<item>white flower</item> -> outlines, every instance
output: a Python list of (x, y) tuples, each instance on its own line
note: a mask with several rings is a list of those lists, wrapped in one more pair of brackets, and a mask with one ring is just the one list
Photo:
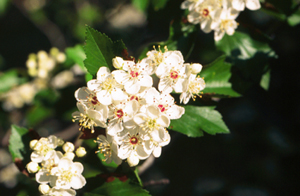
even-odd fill
[(161, 155), (162, 147), (168, 145), (170, 143), (170, 139), (171, 139), (169, 134), (167, 130), (165, 130), (166, 134), (165, 133), (165, 137), (164, 139), (160, 141), (148, 140), (145, 142), (145, 146), (147, 150), (152, 151), (153, 151), (152, 153), (156, 158), (160, 156)]
[(49, 193), (45, 195), (42, 196), (74, 196), (76, 195), (76, 191), (72, 189), (59, 189), (55, 187), (51, 189), (50, 189)]
[(137, 160), (142, 160), (148, 158), (150, 154), (153, 151), (147, 151), (144, 145), (144, 135), (145, 133), (141, 128), (137, 127), (133, 129), (126, 129), (123, 131), (122, 142), (119, 149), (118, 156), (122, 159), (126, 159), (126, 157), (128, 161), (131, 166), (137, 165), (139, 161)]
[(131, 128), (135, 126), (135, 125), (132, 119), (134, 115), (138, 112), (139, 106), (138, 102), (136, 100), (132, 100), (127, 102), (122, 102), (119, 104), (110, 106), (109, 115), (109, 122), (107, 128), (107, 134), (114, 136), (118, 133), (122, 131), (124, 127)]
[(204, 0), (187, 0), (183, 2), (182, 1), (181, 8), (182, 9), (187, 9), (191, 10), (195, 8), (198, 4), (202, 3)]
[(197, 63), (192, 63), (194, 64), (186, 64), (186, 66), (188, 70), (187, 72), (189, 73), (186, 75), (194, 74), (196, 75), (201, 72), (203, 66), (201, 64)]
[(213, 29), (214, 29), (216, 25), (216, 21), (218, 21), (220, 15), (222, 10), (222, 7), (220, 3), (216, 0), (207, 0), (200, 4), (198, 4), (193, 10), (192, 9), (188, 15), (188, 21), (191, 23), (196, 24), (200, 23), (200, 26), (202, 30), (206, 33), (208, 33)]
[(48, 159), (49, 157), (48, 153), (52, 151), (56, 148), (58, 144), (58, 140), (56, 136), (52, 135), (47, 138), (41, 138), (36, 142), (34, 142), (35, 144), (32, 149), (34, 150), (31, 155), (31, 160), (34, 162), (40, 163), (41, 162), (44, 160)]
[(75, 154), (72, 152), (66, 152), (63, 157), (67, 158), (71, 160), (73, 160), (75, 158)]
[(184, 84), (186, 76), (186, 66), (183, 62), (183, 58), (181, 52), (177, 51), (169, 51), (165, 53), (164, 52), (165, 57), (164, 61), (157, 67), (156, 74), (160, 79), (158, 87), (159, 91), (164, 91), (167, 93), (171, 93), (174, 88), (175, 92), (182, 92), (186, 89), (184, 89)]
[(100, 111), (103, 113), (107, 112), (107, 106), (106, 106), (102, 104), (98, 101), (97, 96), (95, 91), (92, 91), (86, 87), (82, 87), (75, 91), (75, 97), (77, 100), (78, 101), (85, 105), (87, 108), (96, 109), (94, 110)]
[(52, 151), (50, 152), (46, 155), (50, 157), (49, 158), (43, 161), (41, 165), (42, 165), (42, 168), (37, 172), (35, 177), (37, 182), (40, 183), (46, 183), (50, 182), (51, 172), (52, 168), (56, 167), (58, 164), (60, 160), (63, 156), (63, 155), (61, 152), (57, 151)]
[(118, 84), (111, 74), (109, 69), (106, 67), (100, 67), (100, 68), (97, 73), (97, 79), (95, 80), (90, 80), (87, 84), (87, 85), (90, 90), (95, 90), (97, 95), (97, 98), (99, 102), (105, 105), (109, 105), (112, 104), (113, 100), (121, 101), (127, 98), (127, 96), (122, 90), (122, 85)]
[(151, 67), (146, 61), (146, 59), (143, 59), (142, 61), (135, 64), (124, 64), (123, 69), (124, 70), (116, 70), (112, 72), (113, 75), (115, 79), (119, 84), (124, 85), (125, 91), (129, 94), (134, 94), (138, 93), (141, 87), (142, 86), (147, 87), (151, 87), (153, 83), (152, 77), (148, 75), (151, 73)]
[(238, 25), (238, 24), (235, 20), (236, 18), (239, 14), (239, 12), (231, 8), (227, 9), (223, 9), (218, 25), (215, 29), (214, 35), (214, 39), (217, 41), (221, 40), (223, 37), (225, 33), (229, 35), (233, 35)]
[(201, 92), (205, 87), (205, 81), (201, 78), (199, 76), (197, 77), (193, 74), (192, 74), (189, 76), (188, 85), (187, 91), (183, 92), (180, 96), (180, 103), (182, 103), (187, 104), (191, 97), (192, 98), (195, 100), (196, 95), (200, 97), (202, 97), (199, 95)]
[(165, 128), (169, 126), (170, 122), (169, 118), (162, 114), (161, 114), (160, 110), (157, 106), (153, 105), (146, 107), (146, 113), (139, 113), (135, 115), (134, 120), (142, 129), (146, 133), (154, 140), (157, 141), (162, 141), (166, 137), (165, 132)]
[(126, 67), (136, 64), (132, 61), (127, 60), (125, 61), (124, 62), (123, 58), (116, 56), (118, 57), (113, 58), (112, 61), (113, 66), (117, 69), (123, 69), (124, 65)]
[(232, 7), (235, 9), (239, 11), (243, 11), (245, 8), (245, 4), (247, 8), (251, 10), (256, 10), (261, 8), (259, 0), (232, 0)]
[(106, 126), (107, 112), (108, 111), (104, 109), (107, 107), (104, 107), (101, 113), (98, 111), (91, 109), (89, 109), (79, 102), (77, 102), (77, 106), (79, 110), (79, 111), (72, 113), (73, 118), (73, 122), (75, 122), (77, 119), (79, 122), (80, 127), (79, 130), (83, 130), (81, 129), (86, 128), (91, 129), (92, 134), (94, 132), (94, 128), (95, 126), (99, 126), (105, 128)]
[(71, 160), (67, 158), (61, 158), (59, 162), (57, 167), (52, 168), (51, 173), (50, 181), (50, 185), (59, 189), (69, 189), (71, 188), (75, 189), (79, 189), (83, 187), (86, 183), (86, 182), (85, 178), (80, 174), (83, 172), (83, 166), (82, 164), (78, 162), (74, 162)]
[(106, 161), (106, 163), (111, 163), (111, 161), (113, 161), (118, 165), (120, 165), (122, 161), (118, 156), (118, 152), (119, 150), (117, 142), (112, 136), (109, 135), (108, 134), (106, 138), (104, 135), (99, 135), (97, 138), (96, 142), (99, 144), (98, 147), (99, 150), (96, 152), (99, 152), (103, 154), (105, 158), (103, 161)]
[(168, 117), (170, 119), (178, 119), (183, 115), (185, 111), (183, 107), (178, 106), (174, 104), (174, 99), (170, 94), (166, 93), (160, 93), (156, 90), (154, 91), (152, 91), (150, 95), (148, 95), (146, 100), (149, 105), (155, 105), (159, 108), (161, 113)]

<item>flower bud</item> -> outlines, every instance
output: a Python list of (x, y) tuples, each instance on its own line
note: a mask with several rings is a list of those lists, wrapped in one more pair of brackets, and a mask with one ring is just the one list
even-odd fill
[(64, 143), (64, 141), (62, 139), (58, 138), (57, 139), (57, 144), (58, 146), (62, 146)]
[(71, 142), (67, 142), (62, 146), (64, 147), (62, 147), (65, 152), (73, 152), (75, 148), (73, 144)]
[(113, 66), (117, 69), (122, 69), (124, 62), (124, 60), (120, 57), (116, 57), (112, 59)]
[(30, 143), (30, 148), (33, 149), (34, 149), (38, 141), (39, 140), (34, 139), (36, 140), (31, 140)]
[(59, 63), (63, 63), (66, 59), (66, 55), (64, 53), (60, 52), (59, 52), (56, 57), (56, 61)]
[(50, 189), (49, 185), (45, 184), (40, 184), (38, 188), (39, 190), (42, 194), (46, 194), (49, 193)]
[(69, 158), (67, 159), (73, 160), (75, 156), (76, 155), (72, 152), (66, 152), (64, 155), (64, 157)]
[(127, 161), (130, 167), (136, 166), (139, 162), (139, 160), (138, 156), (132, 153), (127, 159)]
[(39, 166), (38, 163), (34, 162), (29, 162), (26, 166), (27, 169), (29, 173), (35, 173), (39, 170)]
[(86, 151), (84, 147), (80, 147), (76, 150), (75, 154), (76, 152), (77, 157), (82, 157), (86, 155)]
[(201, 72), (202, 68), (202, 65), (198, 63), (193, 63), (195, 64), (191, 64), (190, 67), (191, 73), (196, 75), (197, 74), (200, 72)]

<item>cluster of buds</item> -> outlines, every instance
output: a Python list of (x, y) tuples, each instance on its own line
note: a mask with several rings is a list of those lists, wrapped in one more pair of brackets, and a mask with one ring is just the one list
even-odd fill
[[(61, 195), (72, 196), (76, 195), (76, 189), (82, 188), (86, 183), (86, 179), (82, 176), (83, 166), (80, 162), (72, 162), (75, 156), (74, 151), (75, 148), (73, 144), (69, 142), (64, 143), (64, 141), (60, 139), (53, 135), (52, 135), (47, 138), (43, 138), (43, 137), (38, 140), (32, 140), (30, 143), (30, 147), (33, 151), (31, 155), (31, 162), (28, 163), (26, 167), (29, 173), (36, 173), (35, 176), (37, 182), (41, 184), (39, 186), (39, 190), (44, 196)], [(76, 155), (79, 157), (84, 156), (85, 149), (81, 147), (76, 150)], [(64, 153), (55, 150), (57, 146), (62, 146)]]
[(260, 4), (259, 0), (200, 0), (185, 0), (181, 5), (181, 9), (189, 9), (188, 20), (191, 23), (196, 24), (200, 23), (201, 28), (206, 34), (214, 30), (214, 38), (217, 42), (222, 39), (225, 33), (229, 35), (233, 35), (238, 24), (235, 20), (241, 11), (243, 11), (246, 7), (251, 10), (256, 10), (260, 8)]
[[(95, 126), (105, 128), (107, 134), (98, 136), (96, 141), (99, 145), (99, 152), (103, 153), (107, 163), (113, 161), (119, 165), (125, 158), (130, 166), (138, 165), (139, 161), (147, 158), (152, 154), (156, 157), (161, 156), (161, 148), (170, 142), (170, 136), (167, 128), (170, 124), (170, 120), (179, 119), (185, 112), (184, 108), (175, 104), (174, 99), (170, 94), (173, 90), (177, 93), (181, 93), (180, 99), (185, 105), (192, 98), (200, 96), (201, 92), (205, 87), (204, 79), (197, 76), (202, 68), (202, 64), (193, 64), (185, 63), (182, 55), (180, 51), (168, 51), (166, 47), (164, 53), (160, 49), (147, 52), (147, 57), (137, 62), (130, 60), (125, 60), (119, 56), (112, 59), (112, 64), (116, 70), (111, 72), (107, 67), (100, 67), (97, 73), (97, 78), (89, 81), (86, 87), (79, 88), (75, 93), (77, 101), (77, 106), (79, 110), (73, 113), (73, 121), (79, 121), (80, 130), (90, 129), (93, 134)], [(153, 88), (153, 79), (151, 75), (156, 76), (160, 79), (157, 86)]]

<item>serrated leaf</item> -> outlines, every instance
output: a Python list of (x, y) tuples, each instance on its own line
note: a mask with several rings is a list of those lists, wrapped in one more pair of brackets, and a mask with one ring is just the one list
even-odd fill
[(17, 70), (12, 70), (8, 71), (0, 75), (0, 94), (9, 90), (13, 87), (18, 85), (19, 84), (19, 80)]
[(82, 69), (82, 70), (86, 70), (86, 68), (84, 66), (84, 61), (86, 58), (86, 56), (84, 50), (82, 46), (78, 44), (79, 45), (75, 45), (77, 46), (67, 48), (66, 51), (67, 58), (71, 59), (74, 62), (79, 65)]
[(185, 112), (183, 116), (179, 119), (171, 121), (171, 123), (170, 128), (175, 131), (182, 133), (190, 137), (198, 137), (203, 136), (203, 131), (209, 134), (214, 135), (218, 133), (229, 133), (229, 130), (223, 121), (221, 115), (218, 111), (214, 110), (215, 106), (205, 106), (201, 107), (189, 105), (187, 106), (182, 106), (185, 108)]
[(221, 40), (216, 42), (216, 47), (220, 50), (224, 52), (227, 56), (231, 56), (233, 52), (234, 53), (238, 53), (240, 55), (236, 56), (240, 59), (248, 59), (253, 57), (257, 52), (261, 52), (266, 53), (271, 57), (272, 56), (276, 56), (274, 51), (267, 45), (269, 44), (254, 40), (247, 34), (240, 32), (236, 32), (231, 36), (230, 36), (226, 34), (224, 36)]
[[(32, 137), (30, 137), (29, 132), (26, 128), (19, 127), (15, 125), (12, 125), (11, 128), (11, 134), (9, 140), (9, 150), (12, 156), (13, 160), (15, 160), (17, 159), (25, 161), (25, 163), (29, 162), (30, 158), (29, 159), (31, 152), (29, 147), (29, 143), (32, 139)], [(22, 165), (25, 166), (25, 164)]]
[(100, 67), (104, 66), (108, 67), (111, 71), (113, 70), (112, 59), (116, 56), (122, 56), (122, 54), (123, 50), (127, 50), (123, 42), (121, 41), (112, 42), (112, 41), (109, 37), (104, 34), (103, 34), (88, 26), (87, 25), (86, 32), (86, 45), (84, 46), (84, 50), (86, 55), (86, 59), (84, 60), (84, 64), (88, 71), (91, 75), (95, 76), (97, 72)]
[(206, 86), (204, 90), (203, 89), (203, 93), (210, 93), (214, 95), (223, 95), (233, 97), (237, 97), (241, 96), (241, 95), (232, 89), (232, 85), (229, 81), (231, 77), (231, 69), (232, 65), (229, 63), (225, 62), (225, 60), (226, 56), (221, 56), (213, 62), (208, 65), (200, 72), (200, 76), (204, 78)]
[(111, 182), (106, 182), (101, 186), (90, 192), (93, 193), (112, 196), (149, 196), (149, 195), (148, 191), (147, 191), (140, 186), (135, 184), (131, 184), (129, 180), (128, 180), (124, 182), (121, 181), (117, 178), (116, 178)]

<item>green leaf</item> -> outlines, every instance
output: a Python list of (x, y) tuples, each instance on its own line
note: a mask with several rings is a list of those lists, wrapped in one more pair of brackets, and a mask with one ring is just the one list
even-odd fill
[(164, 8), (166, 4), (168, 1), (169, 0), (152, 0), (151, 2), (154, 9), (157, 10)]
[(271, 75), (269, 70), (268, 72), (267, 72), (263, 75), (262, 76), (260, 83), (260, 85), (263, 89), (268, 90), (269, 89), (270, 79)]
[(36, 125), (54, 114), (54, 110), (52, 108), (48, 108), (41, 105), (41, 104), (37, 104), (29, 110), (27, 110), (26, 117), (26, 118), (28, 125), (32, 126), (36, 126)]
[(87, 70), (86, 69), (84, 66), (84, 63), (83, 62), (86, 58), (86, 54), (85, 56), (84, 50), (82, 46), (78, 44), (79, 45), (75, 45), (77, 46), (67, 48), (66, 51), (67, 58), (71, 59), (74, 63), (78, 64), (83, 70)]
[(113, 70), (112, 59), (116, 56), (122, 56), (122, 52), (127, 49), (126, 48), (123, 42), (119, 41), (113, 42), (109, 37), (104, 34), (103, 34), (88, 26), (87, 25), (86, 32), (86, 45), (84, 46), (84, 50), (86, 55), (86, 59), (84, 60), (84, 64), (88, 71), (91, 75), (95, 76), (97, 72), (100, 67), (104, 66), (108, 67), (111, 71)]
[(30, 155), (31, 151), (30, 153), (29, 142), (33, 139), (29, 136), (29, 132), (26, 128), (22, 128), (15, 125), (12, 125), (11, 128), (11, 134), (9, 140), (9, 150), (12, 156), (13, 160), (17, 159), (16, 158), (21, 160), (25, 160), (28, 162)]
[(187, 106), (182, 106), (185, 108), (185, 112), (183, 116), (179, 119), (172, 121), (171, 122), (171, 126), (170, 126), (172, 130), (177, 131), (186, 135), (190, 137), (198, 137), (203, 136), (203, 131), (204, 131), (209, 134), (214, 135), (218, 133), (229, 133), (229, 130), (223, 121), (221, 115), (218, 111), (214, 110), (215, 106), (205, 106), (201, 107), (189, 105)]
[(200, 74), (204, 78), (206, 85), (205, 90), (204, 88), (203, 93), (210, 93), (214, 95), (223, 95), (232, 97), (236, 97), (241, 96), (241, 95), (232, 89), (232, 85), (229, 81), (231, 77), (231, 69), (232, 65), (229, 63), (225, 62), (225, 60), (226, 56), (221, 56), (213, 62), (206, 66)]
[(97, 156), (100, 160), (104, 166), (109, 167), (116, 168), (119, 166), (113, 161), (110, 163), (106, 163), (105, 161), (101, 161), (105, 159), (105, 158), (103, 154), (99, 152), (98, 154), (97, 152)]
[(10, 0), (1, 0), (0, 3), (0, 16), (4, 14), (8, 5), (9, 1)]
[(106, 195), (102, 195), (93, 193), (84, 193), (84, 195), (82, 196), (104, 196)]
[(131, 184), (129, 180), (128, 180), (124, 182), (121, 181), (117, 178), (116, 178), (111, 182), (106, 182), (101, 186), (92, 191), (91, 193), (93, 193), (112, 196), (149, 196), (149, 195), (148, 191), (147, 191), (140, 186), (135, 184)]
[(2, 93), (8, 91), (12, 88), (18, 85), (20, 80), (19, 81), (17, 70), (11, 70), (9, 71), (8, 71), (0, 75), (0, 93)]
[(300, 10), (297, 10), (297, 11), (287, 18), (288, 24), (291, 26), (295, 26), (299, 24), (300, 22)]
[(240, 32), (236, 32), (231, 36), (230, 36), (226, 34), (224, 36), (221, 40), (216, 42), (216, 47), (220, 50), (224, 52), (227, 56), (231, 56), (233, 52), (234, 53), (238, 53), (240, 55), (236, 56), (240, 59), (248, 59), (252, 57), (258, 52), (260, 52), (267, 53), (270, 57), (275, 56), (275, 52), (271, 49), (267, 43), (265, 43), (258, 41), (254, 40), (247, 34)]
[(149, 4), (149, 0), (132, 0), (132, 4), (138, 9), (144, 12), (145, 12)]

